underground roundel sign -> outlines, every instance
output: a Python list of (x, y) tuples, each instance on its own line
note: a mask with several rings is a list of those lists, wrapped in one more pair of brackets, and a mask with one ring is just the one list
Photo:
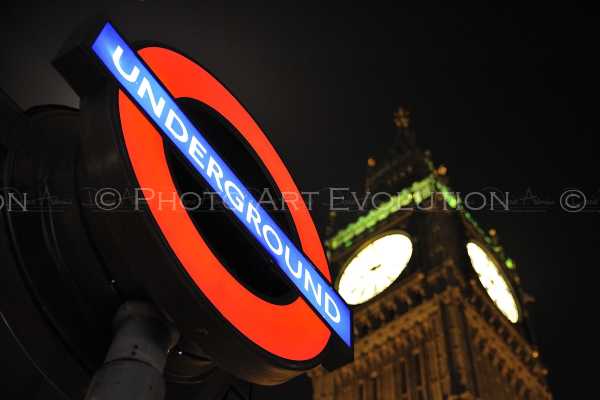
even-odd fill
[[(284, 164), (261, 129), (235, 97), (216, 79), (196, 62), (174, 50), (159, 45), (130, 46), (110, 23), (102, 23), (77, 42), (75, 50), (67, 48), (54, 63), (80, 96), (84, 131), (82, 139), (82, 178), (91, 186), (113, 187), (119, 199), (128, 198), (130, 208), (90, 213), (89, 217), (100, 246), (113, 256), (106, 261), (125, 295), (148, 295), (172, 317), (182, 332), (205, 345), (216, 361), (251, 380), (274, 383), (288, 376), (285, 371), (299, 372), (323, 361), (326, 346), (352, 349), (352, 313), (332, 286), (326, 258), (314, 224), (297, 188)], [(174, 168), (172, 158), (185, 165), (187, 181), (197, 182), (214, 193), (237, 228), (234, 235), (218, 237), (220, 249), (231, 241), (228, 252), (235, 253), (239, 234), (266, 255), (270, 270), (264, 275), (275, 274), (296, 294), (289, 301), (276, 301), (245, 284), (210, 243), (216, 237), (202, 225), (203, 213), (193, 216), (182, 202), (173, 201), (165, 206), (164, 194), (182, 192)], [(181, 98), (202, 105), (240, 136), (257, 164), (286, 201), (292, 193), (295, 201), (286, 208), (292, 229), (284, 230), (281, 221), (268, 212), (232, 166), (237, 152), (220, 152), (200, 125), (197, 114), (182, 105)], [(144, 209), (138, 207), (141, 198)]]

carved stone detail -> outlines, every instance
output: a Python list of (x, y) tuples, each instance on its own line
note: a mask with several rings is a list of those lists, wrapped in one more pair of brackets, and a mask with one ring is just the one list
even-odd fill
[[(457, 266), (447, 260), (426, 275), (419, 273), (407, 278), (399, 285), (393, 286), (375, 300), (355, 310), (355, 361), (330, 373), (320, 367), (310, 372), (309, 377), (313, 380), (314, 399), (324, 400), (357, 399), (358, 382), (378, 382), (381, 399), (402, 399), (395, 395), (398, 363), (402, 360), (409, 362), (412, 376), (416, 377), (411, 359), (416, 352), (422, 353), (426, 379), (425, 400), (466, 400), (485, 399), (485, 393), (504, 390), (507, 395), (503, 399), (523, 398), (526, 393), (530, 400), (552, 400), (545, 382), (547, 371), (538, 360), (538, 353), (497, 310), (480, 287), (464, 279)], [(445, 289), (432, 294), (427, 288), (442, 283)], [(370, 391), (366, 391), (366, 400), (372, 400)]]

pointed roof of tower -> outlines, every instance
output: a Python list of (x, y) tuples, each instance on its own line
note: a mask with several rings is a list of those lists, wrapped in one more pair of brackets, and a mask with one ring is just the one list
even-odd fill
[[(397, 131), (393, 146), (379, 160), (371, 156), (367, 161), (366, 195), (384, 191), (390, 194), (390, 198), (375, 207), (353, 215), (352, 221), (347, 221), (334, 215), (331, 216), (330, 236), (326, 243), (328, 249), (332, 250), (350, 245), (357, 238), (394, 213), (406, 207), (418, 204), (434, 195), (440, 195), (447, 205), (461, 214), (464, 219), (507, 268), (513, 271), (516, 267), (515, 262), (505, 254), (504, 249), (499, 243), (496, 231), (492, 229), (487, 231), (479, 225), (461, 201), (460, 194), (453, 191), (449, 186), (446, 166), (442, 165), (435, 167), (428, 150), (422, 151), (416, 143), (416, 137), (410, 118), (411, 114), (406, 107), (401, 107), (394, 114), (394, 121)], [(345, 227), (334, 230), (335, 225)]]

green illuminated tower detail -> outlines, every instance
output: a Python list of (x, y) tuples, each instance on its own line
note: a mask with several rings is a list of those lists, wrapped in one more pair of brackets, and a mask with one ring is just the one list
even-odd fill
[[(430, 154), (417, 147), (409, 113), (402, 108), (393, 116), (398, 133), (394, 144), (386, 157), (368, 159), (366, 194), (386, 191), (392, 194), (376, 207), (353, 214), (336, 216), (337, 226), (326, 242), (329, 257), (336, 276), (336, 288), (354, 305), (355, 361), (330, 373), (321, 368), (311, 372), (315, 400), (376, 400), (385, 399), (416, 400), (477, 399), (487, 400), (552, 399), (546, 380), (547, 371), (542, 364), (530, 330), (525, 293), (520, 283), (517, 266), (500, 244), (495, 230), (486, 231), (478, 224), (458, 195), (450, 189), (446, 166), (434, 166)], [(350, 215), (352, 221), (342, 221)]]

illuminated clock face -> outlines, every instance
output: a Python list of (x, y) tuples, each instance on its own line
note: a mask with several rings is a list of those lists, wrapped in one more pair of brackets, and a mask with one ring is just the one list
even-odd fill
[(373, 241), (361, 250), (349, 261), (340, 278), (338, 285), (338, 292), (348, 304), (353, 305), (364, 303), (379, 294), (393, 283), (406, 267), (411, 256), (413, 248), (412, 243), (407, 235), (400, 233), (390, 233)]
[(515, 297), (506, 279), (503, 275), (498, 265), (492, 257), (478, 245), (470, 241), (467, 245), (467, 251), (474, 269), (477, 273), (480, 281), (490, 297), (499, 309), (512, 323), (516, 323), (519, 319), (519, 314)]

